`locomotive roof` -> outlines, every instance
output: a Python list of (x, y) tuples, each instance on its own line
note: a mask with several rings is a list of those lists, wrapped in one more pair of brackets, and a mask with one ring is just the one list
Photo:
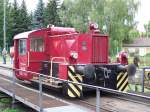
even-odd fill
[(21, 33), (20, 33), (14, 36), (14, 39), (19, 39), (28, 38), (29, 34), (32, 34), (30, 33), (37, 31), (35, 30), (31, 30), (33, 31), (29, 31)]
[(76, 30), (74, 28), (70, 28), (58, 27), (52, 27), (49, 29), (50, 28), (45, 28), (34, 30), (21, 33), (18, 34), (14, 36), (14, 39), (23, 39), (28, 38), (28, 37), (31, 33), (39, 31), (50, 30), (51, 31), (51, 35), (56, 35), (65, 34), (76, 33)]

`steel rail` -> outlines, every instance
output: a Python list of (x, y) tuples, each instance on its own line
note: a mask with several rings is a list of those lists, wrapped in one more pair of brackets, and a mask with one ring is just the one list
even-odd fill
[[(88, 105), (92, 107), (96, 108), (96, 105), (92, 104), (87, 101), (81, 100), (79, 100), (80, 102)], [(105, 107), (100, 107), (100, 109), (101, 109), (108, 112), (117, 112), (109, 109), (103, 108)]]
[[(80, 102), (88, 105), (92, 107), (96, 108), (96, 105), (90, 103), (86, 101), (80, 100), (79, 99)], [(101, 109), (108, 112), (115, 112), (109, 109), (103, 108), (105, 107), (100, 107), (100, 109)]]

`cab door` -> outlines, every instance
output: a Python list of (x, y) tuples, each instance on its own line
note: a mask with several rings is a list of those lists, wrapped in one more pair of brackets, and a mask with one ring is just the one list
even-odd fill
[(29, 55), (30, 53), (29, 57), (30, 63), (30, 70), (36, 72), (40, 72), (42, 63), (44, 61), (46, 61), (45, 48), (45, 46), (44, 37), (40, 36), (34, 36), (30, 38), (30, 50)]
[[(18, 56), (19, 54), (18, 59), (18, 68), (22, 70), (26, 70), (27, 68), (27, 40), (25, 39), (21, 39), (19, 40), (19, 44), (18, 49), (19, 53)], [(27, 79), (27, 74), (25, 73), (19, 72), (19, 77), (22, 79)]]

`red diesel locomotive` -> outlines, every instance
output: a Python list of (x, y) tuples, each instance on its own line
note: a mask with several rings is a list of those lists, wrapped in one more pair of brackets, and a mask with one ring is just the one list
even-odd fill
[[(124, 72), (124, 67), (120, 67), (120, 64), (109, 64), (108, 61), (108, 36), (104, 34), (100, 34), (100, 32), (96, 24), (90, 24), (88, 33), (79, 33), (73, 28), (56, 27), (52, 26), (44, 29), (40, 29), (22, 33), (15, 36), (14, 39), (14, 47), (15, 51), (14, 56), (14, 67), (18, 69), (26, 70), (36, 72), (55, 77), (62, 79), (89, 84), (110, 88), (117, 89), (124, 92), (127, 88), (128, 83), (127, 78), (127, 73)], [(60, 81), (53, 81), (55, 80), (48, 81), (51, 79), (45, 79), (45, 83), (52, 87), (59, 88), (63, 88), (67, 94), (71, 97), (82, 97), (82, 92), (88, 90), (81, 86), (73, 84), (66, 84)], [(16, 78), (23, 80), (34, 81), (38, 80), (33, 76), (34, 75), (21, 72), (16, 72)]]

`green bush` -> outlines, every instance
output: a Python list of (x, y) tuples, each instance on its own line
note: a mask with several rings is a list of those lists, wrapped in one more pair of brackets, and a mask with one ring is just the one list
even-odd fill
[(22, 112), (18, 109), (13, 109), (7, 108), (1, 111), (0, 112)]

